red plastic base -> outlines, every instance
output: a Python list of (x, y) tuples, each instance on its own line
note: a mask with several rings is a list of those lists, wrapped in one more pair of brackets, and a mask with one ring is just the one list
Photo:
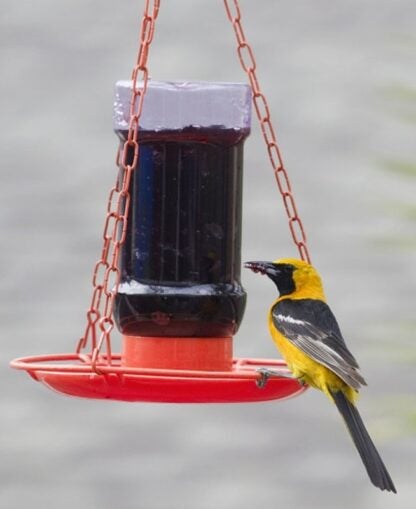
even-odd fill
[(36, 380), (57, 392), (77, 397), (137, 402), (198, 403), (256, 402), (289, 398), (301, 393), (306, 389), (296, 381), (288, 378), (270, 377), (264, 388), (259, 388), (256, 383), (260, 376), (256, 369), (260, 367), (267, 367), (288, 374), (284, 361), (265, 359), (234, 359), (232, 371), (201, 371), (135, 368), (129, 368), (121, 365), (121, 355), (112, 355), (111, 364), (104, 362), (97, 365), (100, 375), (92, 370), (89, 356), (73, 354), (56, 354), (16, 359), (10, 364), (14, 368), (24, 370)]

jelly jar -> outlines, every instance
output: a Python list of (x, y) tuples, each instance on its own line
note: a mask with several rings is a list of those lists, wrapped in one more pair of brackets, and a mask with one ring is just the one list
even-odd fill
[[(237, 331), (244, 313), (246, 295), (240, 281), (241, 257), (243, 151), (244, 142), (250, 131), (251, 93), (249, 86), (231, 83), (171, 82), (150, 81), (145, 96), (138, 137), (139, 155), (136, 168), (132, 175), (130, 191), (131, 196), (126, 238), (121, 252), (121, 280), (115, 302), (114, 314), (117, 326), (123, 335), (153, 337), (220, 337), (231, 336)], [(114, 115), (114, 127), (122, 145), (127, 140), (132, 83), (128, 81), (117, 82)]]

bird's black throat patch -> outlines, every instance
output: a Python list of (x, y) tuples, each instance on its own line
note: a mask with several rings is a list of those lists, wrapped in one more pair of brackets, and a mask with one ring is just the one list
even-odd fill
[(292, 264), (273, 264), (276, 266), (277, 272), (276, 276), (269, 275), (270, 279), (275, 283), (281, 296), (286, 295), (293, 293), (296, 289), (295, 283), (293, 275), (295, 268)]

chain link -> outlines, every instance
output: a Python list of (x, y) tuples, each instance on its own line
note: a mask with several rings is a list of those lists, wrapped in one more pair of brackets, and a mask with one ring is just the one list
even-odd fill
[[(119, 265), (121, 249), (126, 237), (130, 200), (129, 190), (132, 174), (138, 162), (139, 152), (138, 136), (139, 124), (148, 83), (148, 73), (147, 62), (150, 46), (154, 35), (155, 23), (160, 7), (160, 0), (146, 0), (140, 30), (140, 44), (136, 63), (132, 73), (132, 95), (130, 105), (130, 119), (127, 139), (117, 150), (116, 161), (119, 171), (116, 182), (109, 195), (103, 235), (103, 246), (100, 258), (94, 267), (92, 281), (93, 291), (90, 306), (87, 312), (87, 323), (84, 335), (80, 340), (77, 347), (78, 354), (91, 343), (91, 360), (92, 368), (96, 373), (100, 373), (97, 363), (101, 361), (111, 364), (111, 333), (114, 327), (114, 321), (112, 317), (114, 302), (120, 282), (121, 275)], [(100, 353), (105, 343), (106, 354), (103, 358)]]
[(251, 46), (245, 36), (241, 21), (241, 12), (238, 0), (224, 0), (224, 4), (227, 16), (233, 27), (237, 43), (237, 52), (240, 63), (248, 78), (252, 91), (252, 96), (254, 108), (259, 121), (262, 134), (267, 147), (268, 154), (280, 194), (281, 194), (288, 219), (289, 229), (293, 240), (299, 252), (301, 259), (310, 262), (310, 257), (307, 245), (307, 240), (303, 225), (298, 213), (288, 174), (286, 169), (277, 143), (274, 129), (271, 121), (270, 112), (267, 100), (260, 87), (256, 72), (256, 60)]

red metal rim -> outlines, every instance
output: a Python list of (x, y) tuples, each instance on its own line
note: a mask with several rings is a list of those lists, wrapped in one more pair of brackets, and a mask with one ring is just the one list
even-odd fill
[(234, 358), (232, 371), (200, 371), (164, 369), (132, 368), (121, 366), (121, 355), (112, 354), (110, 365), (105, 357), (98, 365), (96, 372), (92, 369), (90, 356), (72, 353), (33, 356), (16, 359), (11, 362), (11, 367), (25, 371), (33, 378), (53, 390), (67, 395), (86, 398), (116, 400), (121, 401), (187, 403), (211, 403), (256, 402), (289, 398), (301, 393), (306, 389), (295, 380), (276, 376), (271, 377), (264, 388), (259, 388), (256, 383), (260, 375), (256, 370), (260, 367), (266, 367), (279, 371), (283, 374), (289, 373), (283, 360)]

